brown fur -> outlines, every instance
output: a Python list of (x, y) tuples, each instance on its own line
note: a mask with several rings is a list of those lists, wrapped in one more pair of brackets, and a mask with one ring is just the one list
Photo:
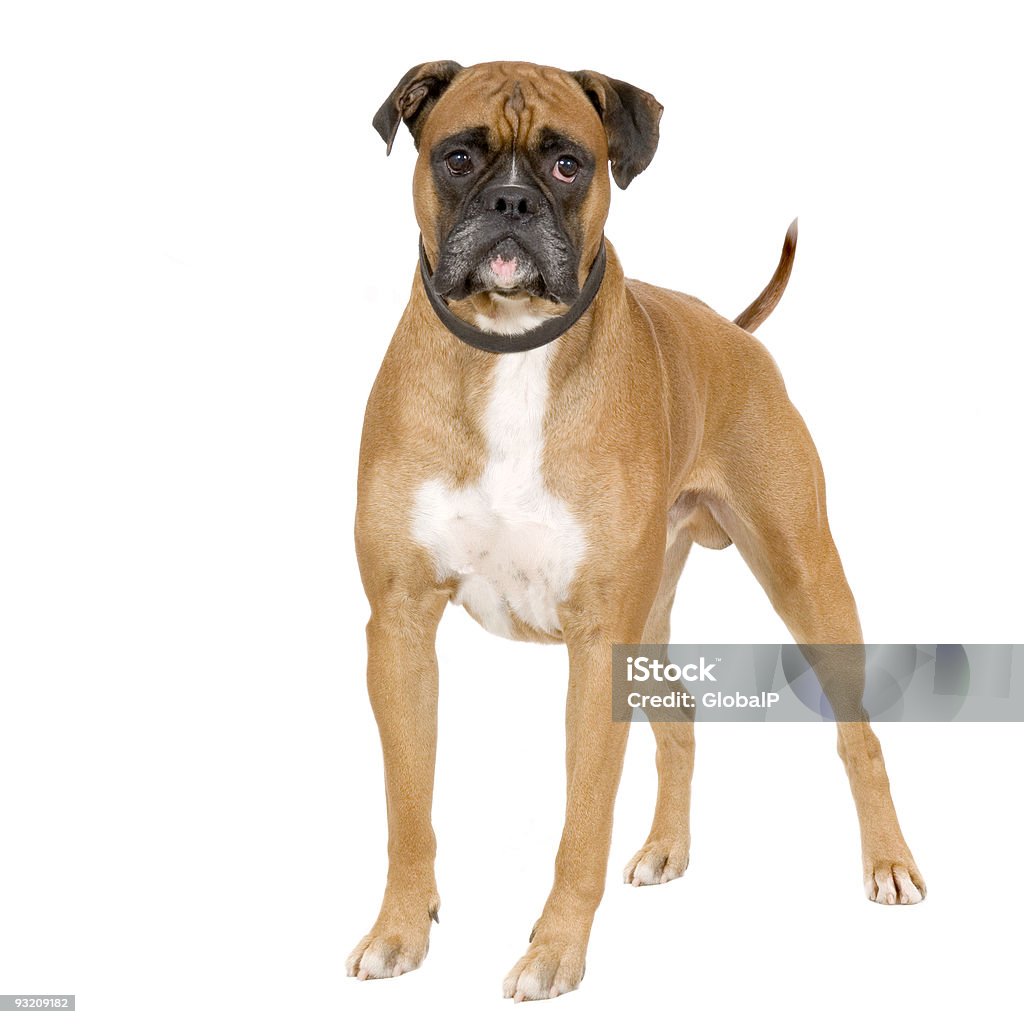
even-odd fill
[[(550, 366), (543, 471), (546, 487), (568, 505), (587, 534), (587, 556), (560, 611), (561, 634), (544, 636), (518, 622), (520, 638), (565, 642), (570, 662), (567, 708), (567, 810), (553, 885), (526, 952), (506, 980), (506, 995), (534, 997), (568, 991), (581, 980), (590, 926), (604, 887), (612, 813), (629, 726), (611, 720), (611, 649), (614, 642), (666, 642), (675, 587), (692, 542), (718, 548), (734, 541), (798, 643), (861, 643), (858, 615), (826, 519), (824, 481), (814, 445), (770, 355), (756, 339), (694, 298), (626, 278), (610, 244), (605, 282), (588, 313), (558, 341)], [(430, 821), (438, 689), (434, 633), (455, 583), (437, 579), (429, 556), (411, 539), (409, 514), (417, 487), (430, 476), (463, 486), (481, 474), (485, 460), (481, 418), (497, 358), (458, 341), (435, 319), (416, 274), (411, 297), (368, 400), (360, 458), (356, 542), (361, 575), (372, 610), (367, 630), (369, 691), (384, 748), (389, 836), (389, 878), (379, 918), (349, 959), (350, 972), (363, 977), (410, 969), (421, 962), (439, 902), (433, 871), (435, 840)], [(464, 127), (486, 123), (510, 146), (513, 136), (505, 102), (515, 82), (521, 91), (517, 144), (544, 124), (579, 138), (606, 164), (608, 152), (602, 121), (575, 79), (556, 69), (501, 64), (463, 69), (422, 124), (413, 200), (429, 257), (436, 257), (437, 200), (425, 159), (433, 141)], [(866, 883), (905, 899), (910, 879), (923, 892), (923, 884), (897, 823), (878, 742), (865, 722), (840, 724), (839, 742), (860, 820)], [(642, 862), (664, 866), (664, 881), (683, 872), (688, 859), (692, 724), (656, 725), (659, 783), (657, 807), (648, 841), (626, 869), (628, 881)], [(600, 244), (610, 193), (607, 174), (596, 174), (583, 213), (582, 280)], [(757, 300), (748, 324), (777, 301), (780, 287)], [(473, 298), (452, 307), (467, 319), (488, 300)], [(682, 526), (666, 552), (668, 525)]]
[(791, 273), (795, 255), (797, 236), (797, 221), (794, 220), (787, 231), (779, 264), (769, 283), (757, 297), (733, 322), (752, 333), (770, 314), (777, 304), (785, 289)]

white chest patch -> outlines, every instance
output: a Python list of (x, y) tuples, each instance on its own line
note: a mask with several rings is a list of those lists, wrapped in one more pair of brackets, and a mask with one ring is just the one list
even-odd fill
[(507, 637), (512, 635), (510, 612), (540, 631), (559, 636), (558, 604), (564, 600), (584, 553), (585, 541), (582, 529), (565, 504), (547, 490), (542, 479), (543, 424), (548, 394), (547, 370), (552, 344), (531, 352), (499, 355), (484, 420), (489, 460), (480, 478), (468, 487), (454, 489), (438, 478), (427, 480), (418, 491), (413, 509), (413, 537), (432, 554), (440, 580), (454, 578), (459, 582), (454, 601), (465, 606), (491, 632)]

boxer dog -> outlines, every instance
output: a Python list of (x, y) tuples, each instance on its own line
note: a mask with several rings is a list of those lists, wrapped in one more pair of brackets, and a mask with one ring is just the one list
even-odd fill
[[(431, 817), (438, 683), (434, 633), (447, 603), (461, 604), (484, 628), (508, 638), (566, 644), (569, 656), (566, 726), (567, 800), (553, 886), (532, 932), (528, 949), (505, 979), (504, 994), (517, 1000), (551, 998), (576, 988), (583, 976), (589, 933), (604, 888), (614, 805), (629, 724), (612, 720), (612, 644), (668, 641), (670, 612), (680, 572), (693, 543), (717, 549), (734, 542), (798, 644), (862, 644), (857, 610), (827, 523), (823, 475), (814, 445), (770, 355), (750, 334), (769, 314), (786, 286), (795, 247), (795, 223), (769, 287), (733, 322), (692, 297), (626, 278), (603, 231), (610, 200), (609, 174), (624, 189), (655, 156), (662, 106), (646, 91), (591, 71), (568, 72), (524, 63), (493, 63), (467, 67), (447, 61), (419, 64), (403, 77), (373, 119), (389, 150), (403, 121), (419, 150), (412, 189), (422, 248), (411, 295), (368, 399), (360, 456), (355, 535), (360, 572), (372, 612), (368, 624), (368, 690), (384, 750), (389, 867), (380, 915), (348, 960), (348, 973), (361, 979), (397, 976), (420, 966), (439, 907)], [(838, 722), (838, 743), (859, 817), (867, 896), (884, 905), (917, 903), (926, 890), (897, 820), (879, 744), (864, 716)], [(670, 882), (688, 867), (693, 722), (656, 723), (658, 794), (650, 836), (625, 867), (625, 881), (642, 885)]]

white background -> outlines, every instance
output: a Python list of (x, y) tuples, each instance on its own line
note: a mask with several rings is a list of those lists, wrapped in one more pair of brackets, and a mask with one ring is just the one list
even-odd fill
[[(732, 317), (768, 280), (789, 219), (801, 216), (797, 265), (785, 299), (761, 331), (818, 443), (827, 474), (832, 522), (870, 641), (1021, 642), (1021, 200), (1019, 37), (1008, 4), (680, 4), (438, 4), (178, 3), (4, 3), (0, 20), (0, 992), (77, 993), (81, 1021), (401, 1021), (433, 1014), (474, 1022), (524, 1015), (571, 1021), (658, 1014), (696, 1020), (1006, 1019), (1019, 1004), (1021, 726), (887, 726), (881, 732), (904, 829), (931, 888), (920, 908), (878, 908), (862, 897), (855, 813), (828, 728), (709, 726), (699, 732), (690, 870), (682, 881), (637, 892), (618, 883), (620, 868), (645, 837), (655, 796), (652, 737), (635, 726), (619, 798), (607, 894), (597, 918), (582, 989), (549, 1005), (515, 1008), (499, 994), (546, 896), (562, 817), (565, 651), (501, 642), (452, 609), (439, 632), (442, 696), (435, 818), (442, 911), (425, 968), (393, 982), (344, 979), (344, 958), (374, 919), (385, 876), (385, 825), (380, 750), (363, 683), (365, 607), (351, 546), (356, 456), (364, 401), (413, 279), (416, 233), (409, 193), (414, 150), (404, 129), (389, 161), (369, 120), (402, 74), (420, 60), (517, 58), (605, 72), (650, 90), (665, 104), (661, 146), (650, 170), (614, 198), (608, 233), (630, 275), (694, 293)], [(696, 551), (684, 576), (673, 624), (678, 641), (785, 642), (787, 634), (735, 551)]]

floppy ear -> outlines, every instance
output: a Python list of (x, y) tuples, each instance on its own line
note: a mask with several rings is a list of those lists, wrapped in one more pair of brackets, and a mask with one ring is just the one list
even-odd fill
[(373, 125), (387, 144), (387, 152), (389, 156), (400, 124), (404, 120), (409, 128), (418, 149), (420, 134), (427, 115), (437, 100), (463, 67), (452, 60), (425, 63), (412, 68), (401, 80), (373, 118)]
[(606, 131), (612, 176), (619, 187), (625, 189), (634, 178), (648, 166), (656, 151), (659, 135), (659, 122), (664, 108), (652, 95), (629, 84), (591, 71), (578, 71), (572, 75), (579, 83), (601, 116)]

